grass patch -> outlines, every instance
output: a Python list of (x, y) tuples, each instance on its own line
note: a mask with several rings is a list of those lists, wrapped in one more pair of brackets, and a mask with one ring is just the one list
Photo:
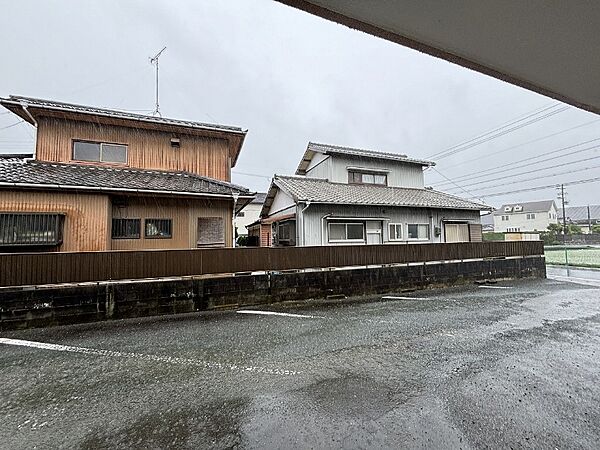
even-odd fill
[[(571, 249), (567, 249), (569, 266), (574, 266), (596, 268), (600, 268), (600, 248), (581, 248)], [(565, 256), (565, 249), (545, 249), (546, 262), (547, 264), (558, 265), (566, 265)]]

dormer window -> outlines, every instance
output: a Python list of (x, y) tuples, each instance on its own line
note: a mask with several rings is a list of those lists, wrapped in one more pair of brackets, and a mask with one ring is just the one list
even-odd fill
[(505, 206), (504, 208), (504, 212), (510, 212), (512, 211), (512, 207), (510, 206)]
[(521, 205), (517, 205), (514, 207), (514, 211), (517, 212), (521, 212), (523, 211), (523, 207)]
[(108, 143), (84, 141), (73, 141), (73, 160), (95, 162), (118, 163), (122, 164), (127, 163), (127, 145)]
[(387, 186), (387, 173), (368, 172), (364, 171), (348, 170), (348, 184), (371, 184)]

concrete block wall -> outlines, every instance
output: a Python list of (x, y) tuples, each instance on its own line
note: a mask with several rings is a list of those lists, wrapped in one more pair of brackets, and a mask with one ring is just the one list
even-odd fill
[(275, 272), (262, 274), (195, 278), (191, 277), (163, 280), (149, 280), (129, 282), (92, 283), (76, 285), (57, 285), (32, 288), (0, 288), (0, 330), (57, 325), (148, 316), (183, 313), (205, 310), (267, 304), (281, 301), (326, 298), (330, 296), (356, 296), (378, 294), (408, 289), (421, 289), (429, 287), (453, 285), (487, 279), (521, 278), (525, 277), (542, 278), (546, 276), (545, 259), (541, 257), (534, 257), (482, 260), (430, 264), (385, 266), (335, 270)]

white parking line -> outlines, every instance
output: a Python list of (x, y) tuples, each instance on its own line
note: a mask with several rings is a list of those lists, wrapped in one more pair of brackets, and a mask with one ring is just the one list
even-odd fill
[(565, 282), (596, 287), (600, 287), (600, 280), (596, 280), (576, 277), (568, 277), (556, 275), (548, 275), (547, 279), (551, 279), (556, 281)]
[(79, 347), (16, 339), (0, 338), (0, 344), (35, 348), (39, 349), (99, 356), (125, 358), (137, 359), (174, 364), (180, 364), (198, 366), (207, 369), (216, 369), (245, 372), (263, 373), (273, 375), (296, 375), (301, 372), (274, 368), (251, 366), (240, 366), (233, 364), (227, 364), (215, 362), (211, 362), (187, 358), (183, 358), (168, 356), (149, 355), (145, 354), (126, 352), (113, 351), (109, 350)]
[(483, 285), (478, 286), (481, 288), (490, 289), (512, 289), (512, 287), (506, 286), (499, 286)]
[(305, 318), (315, 318), (322, 319), (325, 317), (319, 316), (307, 315), (297, 314), (285, 313), (269, 311), (251, 310), (238, 310), (237, 313), (242, 314), (268, 315), (282, 316), (286, 317)]
[(383, 296), (382, 299), (404, 300), (423, 300), (427, 298), (422, 297), (418, 297), (400, 296)]

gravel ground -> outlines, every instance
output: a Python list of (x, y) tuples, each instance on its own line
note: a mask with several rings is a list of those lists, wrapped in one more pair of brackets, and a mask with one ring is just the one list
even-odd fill
[(234, 311), (131, 320), (4, 333), (0, 335), (0, 447), (8, 449), (37, 448), (373, 448), (596, 448), (600, 438), (600, 288), (550, 280), (507, 281), (488, 287), (470, 286), (376, 297), (269, 309), (286, 315), (239, 314)]

